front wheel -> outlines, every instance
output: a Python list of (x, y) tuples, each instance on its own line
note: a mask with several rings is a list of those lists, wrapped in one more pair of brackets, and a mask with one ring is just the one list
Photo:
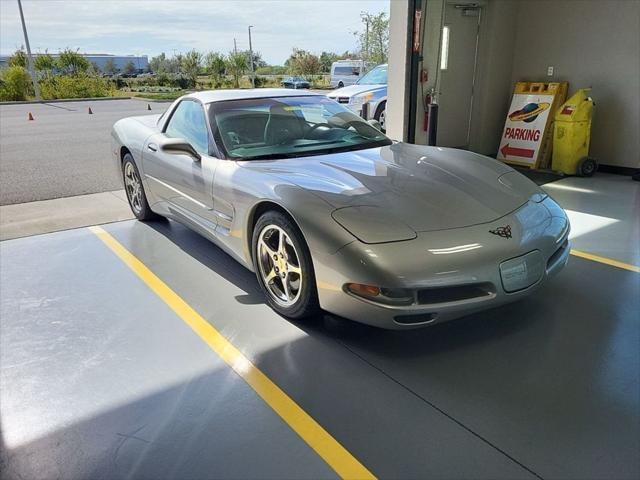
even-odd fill
[(310, 316), (319, 310), (314, 272), (311, 257), (303, 237), (296, 225), (287, 217), (278, 211), (269, 211), (260, 217), (255, 226), (252, 240), (254, 263), (257, 277), (260, 285), (267, 298), (267, 302), (275, 311), (288, 318), (299, 319)]
[(374, 119), (377, 120), (380, 124), (382, 131), (382, 132), (386, 132), (386, 101), (383, 101), (378, 107), (374, 115)]
[(123, 162), (123, 179), (128, 202), (133, 213), (138, 220), (145, 221), (161, 218), (150, 209), (139, 172), (131, 154), (127, 153), (124, 157)]

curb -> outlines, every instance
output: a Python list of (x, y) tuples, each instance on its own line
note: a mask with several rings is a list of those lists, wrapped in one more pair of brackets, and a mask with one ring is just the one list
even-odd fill
[(162, 99), (154, 99), (143, 97), (137, 96), (133, 96), (135, 97), (128, 97), (132, 100), (137, 100), (146, 102), (161, 103), (171, 103), (175, 101), (175, 98), (174, 100)]
[(93, 101), (120, 100), (125, 100), (130, 99), (133, 97), (128, 97), (97, 97), (81, 98), (61, 99), (43, 100), (39, 101), (35, 100), (27, 101), (14, 101), (0, 102), (0, 106), (5, 105), (39, 104), (60, 103), (74, 102)]

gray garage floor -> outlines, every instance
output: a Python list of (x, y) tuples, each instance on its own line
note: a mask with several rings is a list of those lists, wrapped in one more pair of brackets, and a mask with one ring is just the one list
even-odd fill
[[(379, 478), (637, 478), (640, 474), (640, 273), (573, 255), (567, 268), (535, 296), (516, 304), (424, 330), (389, 333), (326, 316), (295, 325), (266, 308), (254, 277), (202, 237), (173, 222), (141, 223), (127, 220), (104, 228), (235, 345), (354, 456)], [(1, 471), (6, 478), (336, 478), (336, 474), (214, 352), (87, 228), (1, 242), (0, 422), (3, 442)], [(581, 192), (568, 180), (564, 202), (574, 201), (575, 243), (584, 247), (599, 234), (600, 252), (621, 252), (626, 263), (638, 258), (640, 226), (637, 183), (619, 184), (618, 190), (628, 187), (627, 208), (595, 213), (606, 201), (620, 202), (602, 192), (619, 178), (603, 177)]]

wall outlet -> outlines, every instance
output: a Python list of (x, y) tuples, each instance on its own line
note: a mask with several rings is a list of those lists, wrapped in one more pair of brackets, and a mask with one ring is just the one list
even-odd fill
[(553, 76), (554, 72), (554, 67), (552, 66), (548, 66), (547, 69), (547, 76)]

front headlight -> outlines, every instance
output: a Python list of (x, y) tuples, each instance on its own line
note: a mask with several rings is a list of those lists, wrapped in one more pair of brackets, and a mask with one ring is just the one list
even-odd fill
[(373, 96), (373, 92), (366, 92), (366, 93), (355, 95), (350, 99), (350, 104), (353, 105), (362, 105), (372, 100), (374, 95)]

